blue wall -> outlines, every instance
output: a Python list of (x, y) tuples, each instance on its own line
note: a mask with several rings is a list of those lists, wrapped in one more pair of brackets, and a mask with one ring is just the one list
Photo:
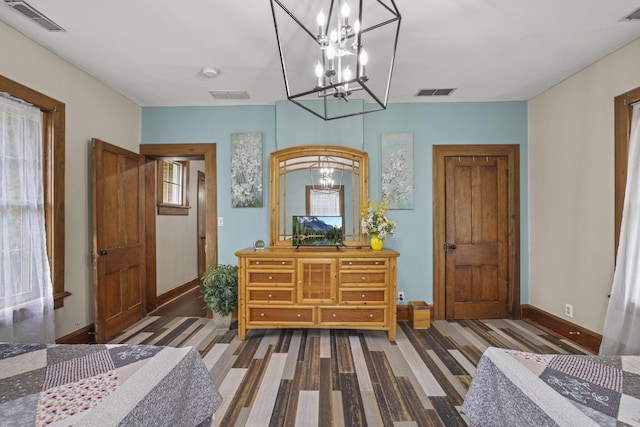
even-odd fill
[[(433, 303), (432, 146), (454, 144), (520, 144), (521, 222), (521, 302), (528, 303), (528, 287), (529, 265), (528, 259), (527, 102), (468, 103), (420, 103), (390, 104), (387, 110), (363, 115), (362, 127), (355, 135), (362, 135), (361, 142), (350, 141), (348, 145), (369, 152), (370, 180), (369, 196), (373, 200), (380, 200), (380, 141), (382, 133), (412, 132), (414, 141), (415, 204), (414, 210), (394, 210), (389, 213), (390, 218), (399, 221), (395, 237), (386, 241), (385, 246), (401, 252), (398, 262), (398, 290), (404, 291), (406, 300), (423, 300)], [(219, 229), (219, 263), (236, 263), (235, 251), (251, 246), (256, 239), (269, 240), (269, 180), (268, 169), (270, 152), (284, 147), (276, 142), (276, 121), (278, 128), (277, 134), (292, 138), (300, 131), (300, 140), (309, 140), (308, 132), (302, 133), (300, 120), (307, 121), (314, 127), (315, 143), (338, 145), (335, 140), (318, 141), (317, 135), (324, 128), (316, 122), (325, 123), (309, 113), (301, 116), (296, 111), (291, 118), (282, 116), (289, 109), (280, 107), (276, 116), (276, 106), (241, 106), (233, 107), (143, 107), (142, 113), (141, 143), (217, 143), (218, 216), (224, 217), (224, 226)], [(234, 132), (263, 132), (264, 208), (230, 208), (230, 134)], [(345, 126), (345, 133), (353, 134), (353, 121), (332, 121), (327, 135), (334, 134), (336, 125)]]

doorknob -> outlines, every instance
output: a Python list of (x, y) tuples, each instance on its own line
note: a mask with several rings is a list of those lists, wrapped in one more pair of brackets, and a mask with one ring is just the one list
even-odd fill
[(200, 238), (201, 240), (205, 240), (206, 238), (206, 236), (201, 236)]
[(108, 251), (107, 253), (107, 250), (103, 249), (99, 251), (99, 253), (102, 257), (102, 255), (107, 255)]
[(447, 242), (445, 242), (444, 245), (444, 251), (447, 252), (451, 250), (455, 250), (457, 247), (457, 245), (455, 244), (451, 244)]

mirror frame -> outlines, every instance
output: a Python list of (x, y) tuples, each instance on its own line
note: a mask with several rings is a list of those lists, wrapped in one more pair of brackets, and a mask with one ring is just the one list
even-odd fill
[[(359, 166), (359, 172), (357, 179), (359, 190), (357, 198), (352, 194), (350, 199), (345, 200), (345, 212), (349, 204), (357, 200), (358, 208), (353, 215), (357, 220), (358, 230), (360, 229), (361, 215), (362, 208), (367, 205), (369, 193), (368, 153), (353, 148), (327, 145), (307, 145), (287, 148), (272, 152), (270, 156), (270, 246), (293, 248), (291, 241), (287, 239), (287, 234), (280, 231), (281, 199), (286, 207), (286, 189), (280, 189), (281, 175), (288, 173), (286, 168), (281, 168), (281, 164), (295, 164), (298, 158), (304, 164), (306, 159), (313, 157), (319, 158), (330, 157), (334, 159), (342, 159), (349, 162), (356, 162)], [(366, 236), (360, 232), (354, 240), (344, 242), (344, 246), (355, 247), (361, 247), (367, 245)], [(302, 169), (293, 167), (290, 172)], [(309, 166), (304, 169), (311, 169)]]

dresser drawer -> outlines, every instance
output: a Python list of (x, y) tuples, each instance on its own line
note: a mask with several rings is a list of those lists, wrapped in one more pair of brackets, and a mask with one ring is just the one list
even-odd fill
[(288, 303), (286, 302), (293, 303), (294, 301), (294, 288), (288, 289), (248, 289), (248, 303), (260, 302), (271, 303)]
[[(362, 309), (348, 308), (320, 307), (320, 322), (324, 324), (331, 323), (355, 323), (378, 324), (385, 324), (385, 308), (380, 308)], [(357, 328), (356, 324), (353, 328)]]
[(388, 270), (364, 270), (362, 271), (340, 271), (340, 286), (343, 287), (367, 285), (368, 286), (385, 286), (388, 282)]
[(368, 304), (379, 304), (385, 303), (387, 291), (386, 289), (377, 289), (373, 290), (369, 289), (357, 290), (344, 290), (340, 289), (340, 304), (355, 304), (353, 305), (361, 304), (363, 305)]
[(388, 260), (383, 258), (364, 258), (362, 259), (341, 259), (339, 267), (342, 268), (366, 268), (364, 269), (373, 268), (387, 268), (388, 264)]
[(294, 259), (284, 258), (280, 259), (256, 258), (249, 258), (247, 262), (249, 268), (267, 268), (271, 269), (278, 268), (292, 268), (294, 265)]
[(250, 270), (248, 273), (248, 286), (262, 285), (275, 286), (279, 285), (284, 286), (292, 286), (294, 282), (294, 275), (293, 271), (262, 271)]
[(248, 321), (253, 323), (260, 322), (278, 322), (301, 323), (313, 324), (313, 308), (289, 308), (255, 307), (249, 307), (249, 317)]

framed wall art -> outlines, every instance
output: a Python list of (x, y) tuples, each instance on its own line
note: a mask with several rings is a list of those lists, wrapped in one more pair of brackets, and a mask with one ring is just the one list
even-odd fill
[(232, 133), (230, 138), (231, 142), (231, 203), (233, 208), (250, 207), (263, 207), (263, 176), (262, 161), (263, 157), (262, 138), (262, 134), (257, 132), (250, 133)]
[(387, 200), (389, 209), (414, 209), (414, 188), (413, 133), (384, 133), (381, 137), (381, 157), (382, 161), (381, 176), (381, 185), (382, 199)]

